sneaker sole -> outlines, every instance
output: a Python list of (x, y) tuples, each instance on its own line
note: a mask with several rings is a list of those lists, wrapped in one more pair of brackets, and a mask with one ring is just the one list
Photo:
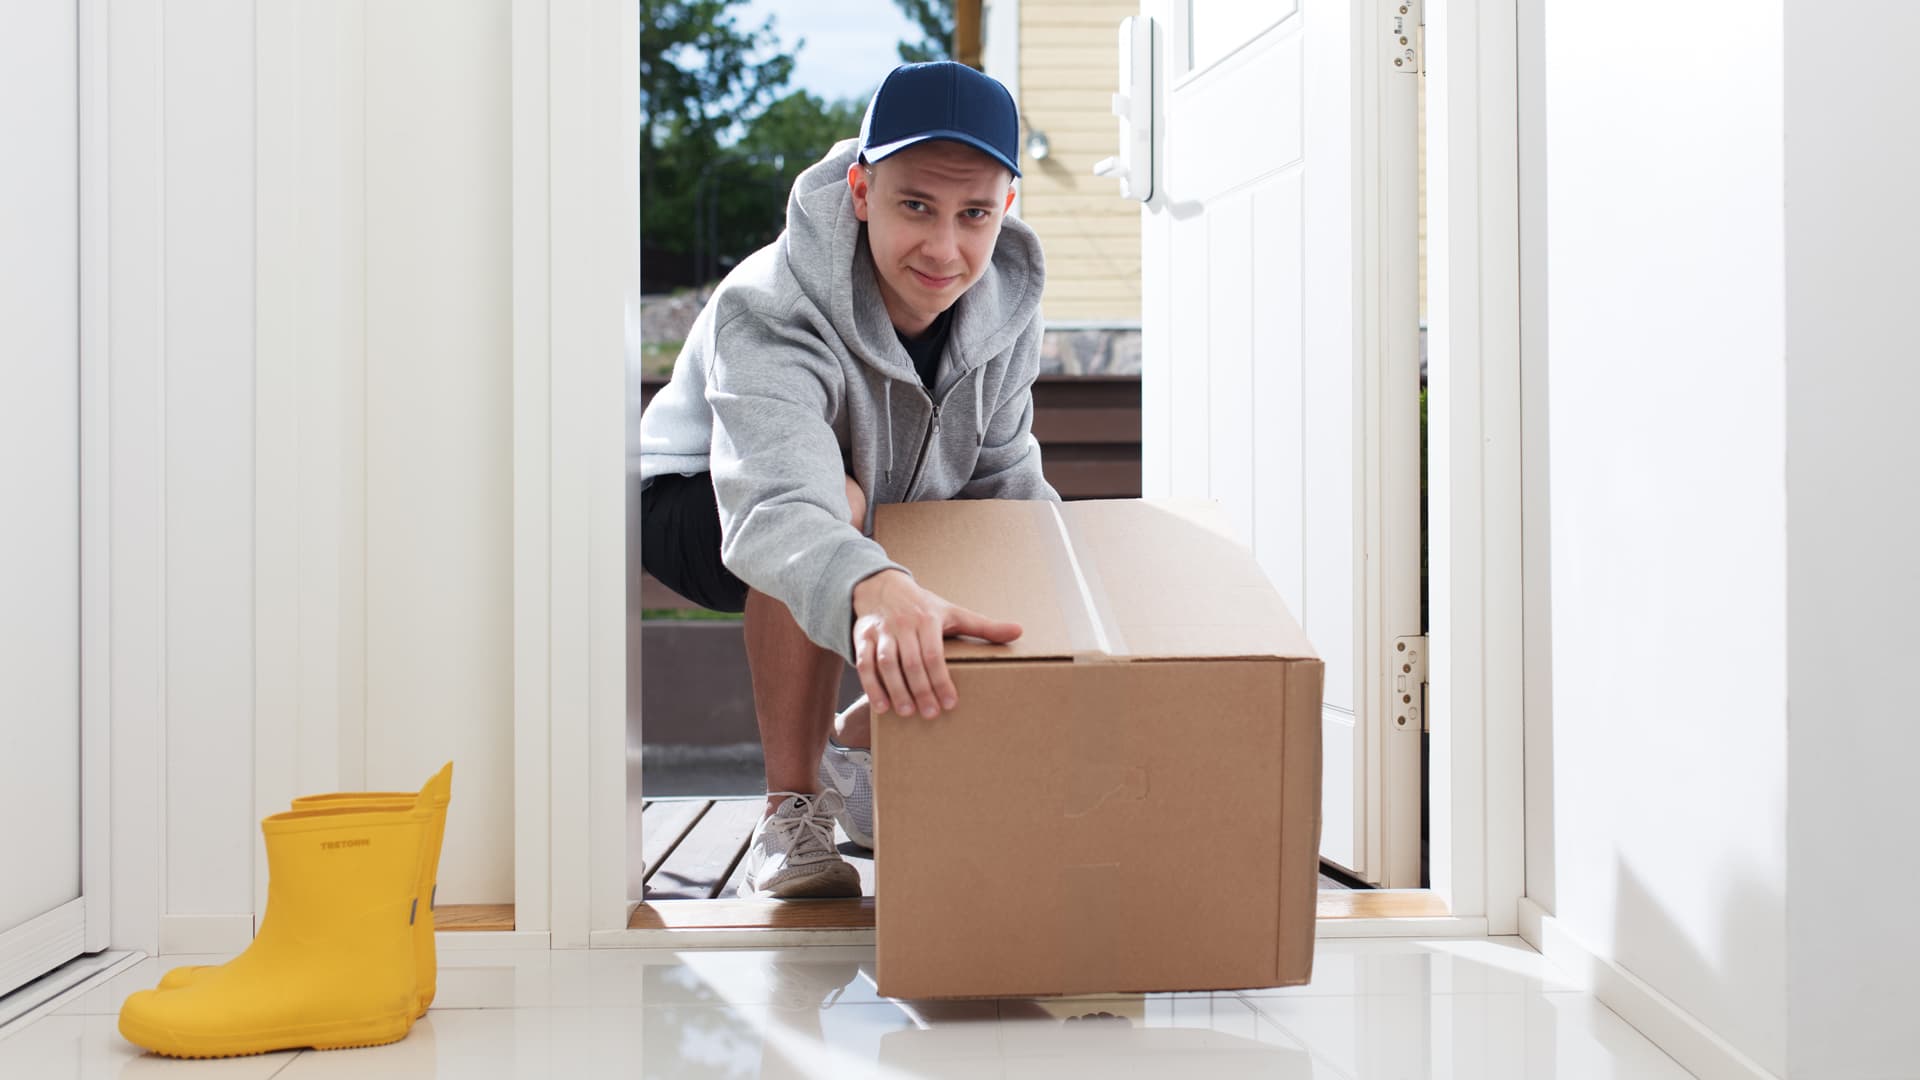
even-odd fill
[(843, 861), (837, 861), (813, 873), (790, 877), (767, 889), (754, 889), (743, 879), (737, 888), (736, 895), (744, 899), (802, 899), (857, 898), (863, 894), (857, 870)]

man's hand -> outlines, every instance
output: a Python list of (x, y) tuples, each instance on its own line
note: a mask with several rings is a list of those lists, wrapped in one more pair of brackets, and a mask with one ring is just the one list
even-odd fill
[(856, 584), (852, 598), (855, 622), (852, 634), (858, 674), (875, 716), (892, 707), (903, 717), (916, 709), (930, 719), (957, 705), (957, 696), (945, 664), (943, 638), (963, 633), (995, 643), (1008, 643), (1023, 633), (1018, 624), (990, 619), (948, 602), (919, 586), (908, 574), (887, 569)]

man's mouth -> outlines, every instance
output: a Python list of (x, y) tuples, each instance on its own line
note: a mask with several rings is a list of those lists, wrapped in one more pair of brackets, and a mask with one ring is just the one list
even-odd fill
[(941, 277), (932, 276), (909, 266), (910, 271), (920, 284), (929, 289), (936, 290), (945, 289), (958, 279), (958, 275), (952, 275)]

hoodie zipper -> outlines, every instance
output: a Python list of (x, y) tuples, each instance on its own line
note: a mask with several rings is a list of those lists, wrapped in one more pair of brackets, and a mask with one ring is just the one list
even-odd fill
[(932, 409), (931, 418), (916, 460), (903, 501), (910, 502), (932, 441), (938, 433), (941, 403), (933, 403), (930, 394), (928, 400)]
[(967, 377), (978, 377), (969, 369), (952, 383), (938, 403), (916, 378), (915, 384), (931, 407), (931, 416), (903, 501), (911, 501), (932, 441), (938, 435), (941, 413), (946, 401), (954, 394)]

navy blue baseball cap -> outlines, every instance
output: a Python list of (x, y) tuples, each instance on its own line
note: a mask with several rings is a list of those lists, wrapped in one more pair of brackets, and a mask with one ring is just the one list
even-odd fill
[(916, 143), (937, 139), (955, 141), (977, 148), (1008, 168), (1015, 177), (1021, 176), (1018, 161), (1019, 116), (1011, 94), (999, 81), (954, 60), (901, 65), (888, 74), (871, 100), (861, 127), (861, 159), (871, 164)]

